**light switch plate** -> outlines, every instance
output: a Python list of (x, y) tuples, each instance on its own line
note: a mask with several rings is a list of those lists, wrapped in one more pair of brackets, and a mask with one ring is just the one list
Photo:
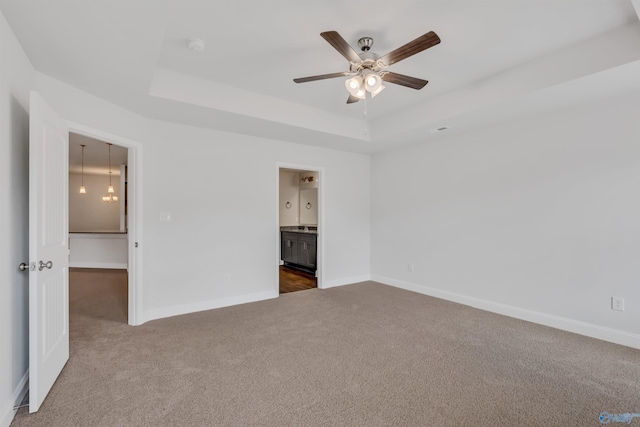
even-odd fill
[(611, 299), (612, 305), (612, 310), (620, 311), (624, 312), (624, 298), (620, 297), (616, 297), (614, 295)]

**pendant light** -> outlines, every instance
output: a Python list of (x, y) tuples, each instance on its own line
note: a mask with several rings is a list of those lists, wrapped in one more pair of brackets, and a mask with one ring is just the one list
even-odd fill
[(112, 174), (110, 159), (111, 157), (111, 148), (112, 144), (111, 143), (107, 143), (109, 151), (109, 172), (108, 170), (109, 176), (109, 182), (108, 191), (107, 189), (108, 194), (107, 196), (103, 196), (102, 199), (105, 202), (114, 202), (118, 201), (118, 197), (114, 194), (115, 192), (113, 187), (111, 178)]
[(114, 193), (114, 189), (112, 185), (111, 179), (112, 173), (110, 160), (111, 156), (111, 148), (112, 144), (111, 143), (107, 143), (109, 152), (108, 158), (109, 172), (108, 170), (109, 176), (109, 184), (107, 192), (111, 194)]
[(86, 189), (84, 185), (84, 151), (85, 145), (83, 144), (81, 144), (82, 150), (82, 160), (81, 179), (81, 188), (80, 186), (79, 193), (82, 194), (86, 194)]

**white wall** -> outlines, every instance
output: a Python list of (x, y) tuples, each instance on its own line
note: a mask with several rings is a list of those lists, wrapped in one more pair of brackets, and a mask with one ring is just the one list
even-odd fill
[[(278, 296), (277, 272), (279, 232), (277, 226), (278, 201), (276, 197), (278, 163), (303, 164), (324, 169), (323, 188), (325, 196), (323, 232), (325, 244), (320, 257), (323, 263), (322, 283), (328, 287), (369, 279), (369, 223), (370, 201), (369, 190), (370, 156), (246, 136), (146, 119), (41, 74), (37, 74), (36, 88), (63, 118), (143, 144), (143, 235), (139, 239), (144, 280), (142, 320), (270, 297)], [(159, 222), (160, 212), (171, 212), (172, 221)], [(227, 284), (224, 280), (226, 274), (231, 278)]]
[[(325, 246), (321, 247), (325, 287), (346, 284), (369, 278), (369, 220), (370, 194), (367, 182), (370, 175), (369, 156), (185, 126), (145, 118), (34, 71), (3, 18), (0, 23), (2, 33), (0, 95), (2, 100), (0, 144), (1, 198), (10, 202), (0, 204), (0, 255), (3, 295), (0, 301), (0, 339), (9, 345), (0, 346), (0, 421), (7, 426), (13, 415), (12, 406), (28, 367), (27, 274), (17, 272), (17, 264), (27, 260), (28, 212), (28, 124), (27, 103), (29, 90), (38, 90), (63, 118), (87, 128), (92, 128), (142, 144), (142, 230), (138, 236), (142, 258), (142, 320), (278, 296), (277, 271), (279, 233), (277, 227), (277, 163), (306, 164), (323, 169), (325, 199), (324, 220)], [(172, 212), (172, 222), (159, 222), (159, 212)], [(230, 274), (230, 281), (225, 284), (224, 275)]]
[[(496, 311), (640, 347), (640, 244), (640, 93), (596, 102), (466, 134), (456, 135), (393, 152), (375, 155), (372, 161), (372, 277), (377, 280)], [(625, 297), (625, 312), (611, 311), (611, 296)], [(408, 264), (414, 264), (414, 271), (409, 273)]]
[[(7, 426), (28, 365), (27, 276), (16, 269), (19, 263), (27, 260), (28, 174), (28, 91), (36, 88), (65, 119), (143, 144), (142, 231), (139, 250), (143, 255), (143, 320), (252, 300), (277, 296), (277, 210), (275, 168), (279, 162), (322, 167), (324, 247), (320, 248), (326, 287), (367, 279), (371, 271), (382, 281), (452, 297), (518, 308), (632, 334), (640, 333), (638, 256), (639, 176), (638, 130), (640, 97), (636, 96), (576, 108), (376, 156), (372, 165), (368, 156), (156, 121), (143, 117), (33, 71), (4, 18), (0, 16), (0, 197), (8, 203), (0, 203), (0, 271), (4, 297), (0, 299), (0, 340), (8, 345), (0, 346), (0, 421)], [(624, 314), (609, 310), (611, 294), (627, 298)], [(172, 212), (172, 222), (159, 222), (159, 212)], [(407, 263), (415, 264), (415, 272), (407, 272)]]
[(86, 194), (80, 194), (79, 190), (82, 180), (80, 174), (69, 174), (69, 232), (101, 232), (107, 232), (120, 231), (120, 203), (125, 197), (120, 191), (120, 176), (112, 175), (112, 183), (118, 197), (118, 202), (103, 202), (102, 197), (107, 196), (108, 176), (102, 175), (84, 175), (84, 183), (86, 190)]
[(125, 269), (128, 267), (128, 239), (126, 234), (104, 234), (84, 233), (80, 234), (70, 233), (69, 238), (69, 267), (90, 268)]
[[(299, 173), (291, 171), (279, 170), (279, 195), (280, 203), (279, 207), (280, 215), (279, 222), (281, 226), (294, 226), (299, 224), (299, 185), (300, 177)], [(287, 203), (290, 203), (290, 207), (287, 209)]]
[(34, 78), (32, 67), (10, 29), (4, 17), (0, 11), (0, 200), (0, 289), (2, 293), (0, 300), (0, 380), (0, 427), (8, 426), (14, 415), (13, 406), (21, 396), (27, 378), (28, 360), (28, 273), (19, 272), (18, 264), (28, 261), (28, 129), (28, 90), (32, 85)]

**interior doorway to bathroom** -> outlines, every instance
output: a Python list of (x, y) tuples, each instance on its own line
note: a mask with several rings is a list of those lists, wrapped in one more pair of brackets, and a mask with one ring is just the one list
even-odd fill
[(279, 272), (279, 294), (318, 288), (319, 242), (318, 224), (319, 212), (319, 201), (318, 192), (320, 183), (318, 171), (289, 168), (279, 168), (279, 175)]

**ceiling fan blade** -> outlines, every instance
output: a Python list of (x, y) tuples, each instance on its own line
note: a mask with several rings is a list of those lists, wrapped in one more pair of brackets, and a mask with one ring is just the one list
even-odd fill
[(414, 89), (418, 90), (423, 88), (429, 81), (417, 78), (396, 73), (392, 72), (385, 72), (382, 76), (382, 80), (386, 82), (400, 85)]
[(439, 44), (441, 40), (435, 32), (431, 31), (381, 57), (379, 61), (388, 66), (407, 58), (433, 46)]
[(330, 31), (326, 32), (322, 32), (320, 35), (340, 53), (351, 63), (358, 63), (362, 61), (362, 60), (358, 54), (344, 39), (338, 32), (334, 31)]
[(348, 104), (355, 103), (359, 101), (359, 98), (356, 97), (350, 94), (348, 98), (346, 103)]
[(293, 81), (297, 83), (301, 83), (320, 80), (341, 77), (350, 75), (353, 73), (347, 72), (339, 72), (337, 73), (333, 73), (329, 74), (319, 75), (293, 79)]

